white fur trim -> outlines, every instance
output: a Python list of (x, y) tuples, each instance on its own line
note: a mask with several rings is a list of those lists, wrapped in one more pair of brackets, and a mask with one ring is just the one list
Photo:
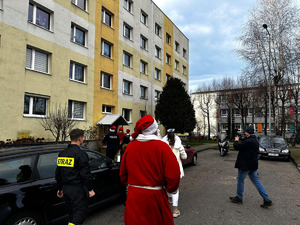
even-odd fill
[(147, 135), (151, 135), (155, 133), (158, 129), (158, 125), (155, 119), (154, 122), (147, 128), (143, 130), (142, 129), (142, 134)]

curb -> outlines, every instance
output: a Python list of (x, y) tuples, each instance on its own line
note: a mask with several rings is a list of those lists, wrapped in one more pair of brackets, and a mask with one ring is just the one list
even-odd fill
[(293, 163), (294, 163), (296, 167), (300, 172), (300, 164), (296, 162), (292, 155), (290, 155), (290, 157)]

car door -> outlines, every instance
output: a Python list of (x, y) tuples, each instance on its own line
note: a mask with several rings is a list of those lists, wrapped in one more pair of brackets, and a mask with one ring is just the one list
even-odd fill
[(93, 185), (95, 193), (95, 198), (90, 199), (91, 206), (98, 205), (107, 200), (114, 195), (121, 194), (120, 191), (121, 186), (120, 182), (119, 173), (119, 169), (113, 166), (113, 161), (106, 157), (96, 152), (90, 151), (86, 151), (89, 157), (89, 162), (93, 178)]
[(54, 223), (62, 219), (67, 218), (67, 214), (66, 207), (65, 203), (63, 199), (57, 197), (57, 183), (55, 179), (55, 172), (57, 164), (58, 151), (49, 153), (40, 154), (37, 160), (36, 168), (38, 179), (32, 183), (37, 195), (41, 202), (41, 206), (46, 213), (48, 221), (50, 221)]

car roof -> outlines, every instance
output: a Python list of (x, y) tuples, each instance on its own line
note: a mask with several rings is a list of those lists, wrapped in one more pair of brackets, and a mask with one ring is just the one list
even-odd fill
[(12, 148), (0, 149), (0, 157), (4, 156), (8, 156), (21, 154), (26, 153), (30, 153), (42, 151), (53, 150), (59, 150), (63, 149), (67, 147), (67, 144), (58, 144), (54, 145), (46, 145), (30, 146), (24, 147)]

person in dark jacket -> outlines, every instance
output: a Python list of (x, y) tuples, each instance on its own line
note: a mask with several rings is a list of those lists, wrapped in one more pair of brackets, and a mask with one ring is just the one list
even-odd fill
[(118, 135), (116, 131), (116, 127), (114, 126), (113, 125), (110, 129), (110, 131), (104, 138), (102, 142), (102, 143), (107, 145), (106, 156), (111, 159), (114, 160), (116, 154), (120, 147), (120, 140)]
[(93, 197), (95, 194), (92, 187), (92, 176), (90, 171), (89, 162), (88, 156), (86, 152), (82, 150), (79, 146), (83, 143), (83, 139), (84, 131), (80, 129), (75, 129), (70, 132), (70, 136), (71, 142), (66, 149), (59, 153), (57, 160), (57, 167), (55, 177), (57, 184), (58, 189), (57, 196), (60, 198), (64, 197), (68, 209), (69, 217), (69, 225), (82, 225), (86, 217), (88, 208), (87, 203), (88, 197)]
[(261, 196), (262, 196), (264, 201), (261, 207), (266, 208), (272, 205), (272, 202), (269, 197), (263, 186), (259, 180), (257, 176), (258, 162), (259, 144), (254, 134), (254, 128), (251, 126), (245, 130), (246, 139), (243, 142), (239, 143), (239, 137), (235, 137), (234, 149), (239, 151), (235, 165), (238, 170), (237, 187), (237, 196), (233, 197), (230, 197), (231, 202), (241, 204), (243, 203), (244, 181), (248, 174), (250, 179), (258, 191)]

